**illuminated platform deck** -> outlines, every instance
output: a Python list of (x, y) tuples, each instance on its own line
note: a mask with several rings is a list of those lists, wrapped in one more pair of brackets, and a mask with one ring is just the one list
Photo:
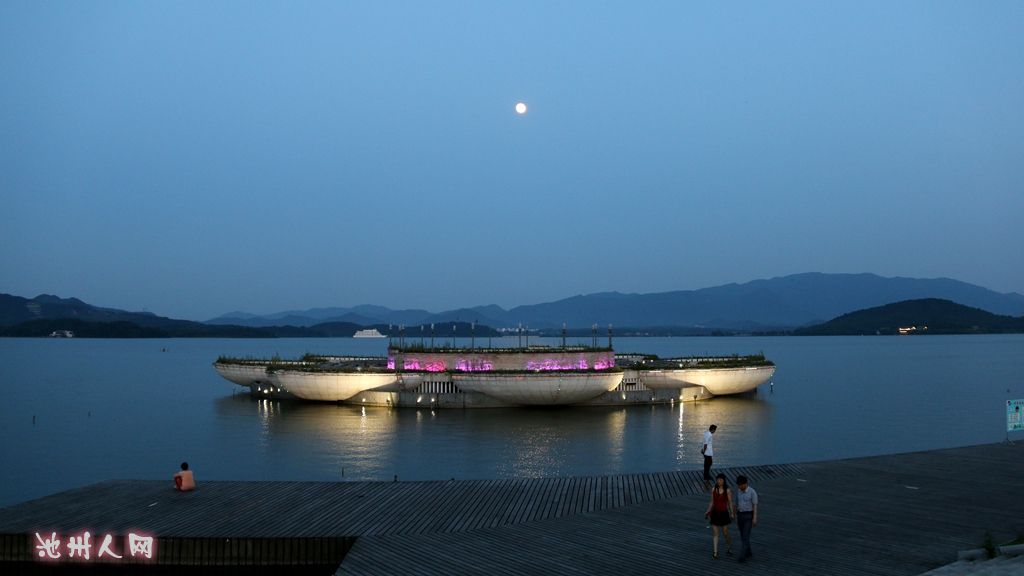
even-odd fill
[(248, 388), (255, 397), (280, 399), (289, 398), (326, 402), (340, 402), (371, 406), (422, 408), (479, 408), (530, 405), (619, 405), (671, 403), (753, 392), (772, 378), (776, 366), (761, 355), (745, 356), (658, 359), (654, 356), (638, 354), (620, 355), (625, 364), (618, 366), (614, 349), (578, 346), (488, 349), (400, 347), (390, 346), (386, 357), (331, 357), (307, 355), (297, 360), (231, 358), (219, 357), (213, 367), (225, 379)]
[[(720, 469), (732, 478), (741, 473), (750, 477), (761, 498), (761, 523), (754, 533), (755, 559), (746, 565), (710, 558), (710, 536), (703, 515), (707, 497), (697, 470), (615, 476), (476, 481), (390, 482), (202, 482), (194, 493), (178, 494), (164, 481), (109, 481), (0, 509), (0, 573), (52, 566), (36, 558), (35, 533), (56, 534), (63, 542), (89, 529), (98, 548), (100, 535), (113, 534), (116, 542), (130, 532), (154, 536), (152, 564), (137, 565), (141, 572), (188, 565), (191, 572), (238, 566), (254, 569), (305, 568), (307, 573), (374, 574), (672, 573), (677, 574), (917, 574), (955, 560), (957, 550), (980, 547), (987, 531), (1000, 543), (1024, 534), (1024, 502), (1019, 497), (1024, 445), (1000, 444), (807, 464)], [(74, 568), (65, 558), (55, 566)]]

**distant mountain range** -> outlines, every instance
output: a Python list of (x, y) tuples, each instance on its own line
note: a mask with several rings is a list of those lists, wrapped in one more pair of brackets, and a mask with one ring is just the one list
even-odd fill
[[(70, 331), (79, 337), (104, 338), (226, 337), (247, 338), (298, 337), (351, 337), (357, 331), (367, 327), (376, 328), (386, 333), (388, 326), (384, 324), (327, 321), (308, 326), (295, 326), (282, 323), (268, 326), (244, 326), (228, 324), (212, 324), (167, 318), (144, 312), (131, 312), (109, 308), (95, 307), (75, 298), (65, 299), (50, 295), (43, 295), (30, 299), (0, 293), (0, 336), (21, 337), (43, 337), (61, 331)], [(437, 335), (464, 337), (472, 335), (483, 337), (496, 334), (494, 330), (482, 325), (474, 326), (466, 322), (453, 322), (451, 331), (447, 326)], [(406, 331), (410, 338), (420, 334)], [(393, 332), (398, 337), (398, 329)]]
[(110, 308), (92, 306), (76, 298), (62, 298), (51, 295), (42, 295), (29, 299), (0, 293), (0, 336), (45, 336), (56, 330), (69, 330), (82, 337), (274, 337), (270, 331), (247, 327), (231, 326), (215, 326), (202, 323), (161, 317), (147, 312), (131, 312)]
[(575, 328), (612, 324), (619, 327), (670, 327), (707, 330), (752, 331), (788, 330), (823, 322), (849, 312), (906, 300), (929, 298), (945, 299), (999, 314), (1013, 316), (1024, 316), (1024, 295), (1016, 293), (1003, 294), (974, 285), (950, 279), (887, 278), (872, 274), (839, 274), (807, 273), (696, 290), (643, 294), (608, 292), (575, 296), (552, 302), (520, 306), (507, 310), (495, 305), (464, 308), (437, 313), (414, 309), (394, 310), (379, 306), (294, 310), (262, 316), (237, 312), (212, 319), (208, 323), (258, 327), (285, 323), (300, 326), (308, 326), (327, 321), (347, 321), (364, 324), (425, 324), (455, 321), (476, 321), (489, 326), (510, 328), (521, 324), (540, 329), (558, 328), (564, 323)]
[[(787, 332), (824, 322), (850, 312), (910, 300), (943, 299), (1001, 316), (1024, 317), (1024, 295), (1016, 293), (1001, 294), (975, 285), (949, 279), (886, 278), (871, 274), (832, 274), (808, 273), (697, 290), (644, 294), (601, 293), (576, 296), (548, 303), (518, 306), (509, 310), (493, 305), (463, 308), (437, 313), (416, 309), (394, 310), (381, 306), (365, 305), (348, 308), (318, 308), (263, 315), (235, 312), (201, 323), (162, 317), (146, 312), (133, 312), (92, 306), (78, 299), (44, 295), (29, 299), (0, 293), (0, 336), (37, 336), (63, 329), (75, 330), (80, 336), (115, 337), (317, 337), (350, 336), (357, 330), (369, 326), (396, 335), (398, 325), (408, 326), (407, 335), (415, 336), (432, 324), (453, 324), (458, 337), (469, 336), (473, 322), (477, 323), (475, 334), (483, 337), (493, 328), (511, 328), (521, 324), (550, 333), (567, 323), (572, 334), (588, 333), (591, 325), (615, 325), (617, 333), (697, 334), (759, 332)], [(78, 329), (66, 326), (57, 320), (74, 320)], [(438, 335), (452, 333), (445, 327), (438, 327)]]
[(942, 334), (1018, 333), (1024, 332), (1024, 317), (1014, 317), (1003, 315), (996, 315), (980, 309), (962, 305), (948, 300), (938, 299), (920, 299), (899, 302), (845, 314), (825, 323), (796, 330), (796, 335), (877, 335), (905, 334), (909, 335)]

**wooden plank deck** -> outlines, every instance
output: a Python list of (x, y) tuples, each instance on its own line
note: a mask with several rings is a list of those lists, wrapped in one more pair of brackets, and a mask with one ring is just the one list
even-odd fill
[[(303, 563), (293, 549), (307, 540), (337, 555), (337, 561), (359, 537), (371, 535), (448, 534), (575, 516), (668, 497), (670, 493), (698, 492), (703, 489), (695, 480), (697, 471), (660, 473), (661, 481), (672, 488), (658, 493), (644, 488), (652, 474), (620, 476), (460, 481), (400, 482), (254, 482), (204, 481), (194, 493), (177, 493), (167, 481), (111, 480), (49, 496), (0, 510), (0, 561), (32, 561), (29, 535), (36, 533), (80, 534), (84, 531), (122, 536), (130, 532), (155, 534), (162, 562), (220, 564), (234, 562)], [(776, 474), (777, 466), (754, 467), (752, 472), (766, 478)]]
[(178, 494), (164, 481), (108, 481), (0, 509), (0, 573), (11, 562), (32, 563), (29, 535), (38, 532), (124, 534), (132, 529), (157, 535), (159, 561), (170, 564), (247, 565), (316, 564), (344, 574), (408, 574), (639, 573), (666, 571), (677, 574), (745, 571), (760, 574), (917, 574), (955, 559), (956, 550), (979, 547), (986, 531), (1005, 541), (1024, 534), (1024, 501), (1018, 495), (1024, 479), (1024, 445), (993, 445), (829, 462), (717, 469), (731, 478), (745, 473), (762, 498), (762, 523), (755, 531), (755, 560), (747, 565), (710, 558), (710, 537), (703, 515), (707, 500), (699, 470), (613, 476), (430, 482), (203, 482), (194, 493)]
[[(600, 494), (608, 496), (621, 494), (614, 483), (626, 482), (621, 493), (627, 505), (575, 515), (452, 534), (377, 535), (360, 538), (339, 567), (338, 574), (356, 575), (385, 574), (394, 571), (421, 574), (661, 574), (838, 574), (915, 575), (955, 560), (957, 550), (980, 547), (987, 531), (999, 542), (1024, 535), (1024, 502), (1019, 493), (1024, 484), (1024, 445), (997, 444), (984, 446), (817, 463), (773, 467), (770, 475), (757, 467), (739, 467), (729, 472), (746, 474), (761, 497), (761, 518), (753, 536), (754, 558), (744, 565), (721, 553), (719, 560), (712, 560), (710, 532), (703, 517), (708, 497), (691, 489), (653, 498), (643, 484), (657, 481), (663, 474), (618, 477)], [(739, 535), (733, 524), (734, 547), (739, 548)]]

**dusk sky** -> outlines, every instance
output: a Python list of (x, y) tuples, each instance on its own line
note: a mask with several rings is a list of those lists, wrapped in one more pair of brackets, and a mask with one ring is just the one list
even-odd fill
[(26, 297), (49, 293), (102, 305), (201, 321), (236, 309), (255, 313), (367, 303), (434, 310), (493, 303), (508, 307), (600, 291), (663, 292), (812, 271), (954, 278), (1003, 292), (1024, 292), (1024, 9), (1023, 2), (408, 2), (49, 2), (4, 0), (0, 16), (0, 291)]

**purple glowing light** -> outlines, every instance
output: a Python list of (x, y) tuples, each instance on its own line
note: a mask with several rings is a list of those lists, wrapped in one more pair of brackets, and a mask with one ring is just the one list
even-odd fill
[(404, 369), (414, 371), (441, 372), (446, 371), (446, 365), (444, 361), (437, 361), (422, 363), (418, 360), (404, 360)]
[(576, 370), (587, 370), (589, 367), (585, 359), (582, 358), (574, 362), (571, 361), (563, 363), (556, 359), (545, 359), (541, 361), (528, 361), (526, 365), (526, 370), (537, 371), (553, 371)]
[[(458, 358), (454, 360), (454, 366), (449, 366), (445, 359), (431, 359), (428, 354), (427, 358), (404, 358), (400, 360), (404, 370), (413, 371), (440, 372), (450, 371), (457, 372), (490, 372), (495, 370), (493, 358), (469, 357)], [(523, 369), (530, 371), (573, 371), (604, 370), (614, 367), (614, 357), (605, 355), (594, 359), (592, 367), (587, 356), (581, 355), (574, 358), (546, 358), (526, 361)], [(398, 363), (394, 356), (389, 356), (387, 362), (388, 369), (395, 370)]]
[[(422, 362), (417, 359), (402, 359), (403, 370), (412, 371), (443, 372), (447, 370), (447, 366), (443, 360), (432, 361), (428, 362)], [(396, 361), (394, 357), (389, 357), (387, 363), (387, 368), (393, 370), (396, 368)]]
[(487, 372), (493, 370), (493, 363), (487, 360), (473, 360), (459, 359), (456, 364), (456, 370), (462, 372)]

